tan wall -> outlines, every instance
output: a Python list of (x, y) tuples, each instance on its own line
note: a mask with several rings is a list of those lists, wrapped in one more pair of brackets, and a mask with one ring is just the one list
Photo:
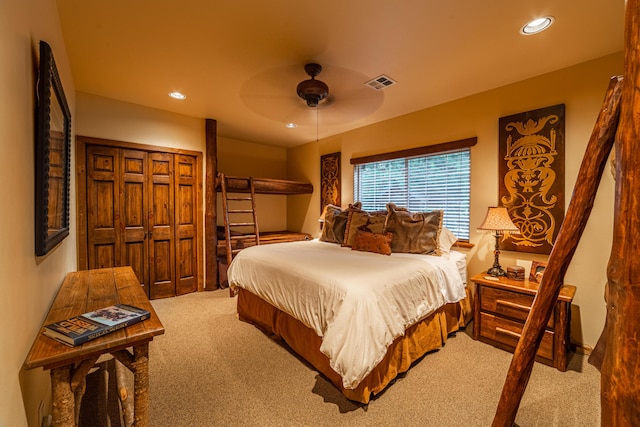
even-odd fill
[(34, 176), (34, 124), (36, 72), (39, 61), (39, 41), (44, 40), (51, 46), (71, 113), (75, 119), (75, 88), (61, 31), (55, 2), (50, 0), (3, 0), (0, 5), (0, 62), (2, 69), (0, 76), (0, 148), (0, 207), (0, 270), (2, 274), (2, 296), (0, 300), (0, 405), (0, 426), (14, 426), (39, 425), (38, 408), (42, 400), (47, 414), (50, 406), (50, 393), (49, 374), (40, 369), (25, 371), (22, 366), (57, 290), (68, 271), (76, 270), (75, 195), (73, 173), (71, 177), (70, 235), (47, 255), (42, 257), (35, 257)]
[[(287, 154), (286, 149), (227, 138), (218, 137), (218, 171), (230, 176), (250, 176), (261, 178), (287, 179)], [(287, 224), (287, 196), (273, 195), (256, 195), (256, 210), (260, 231), (273, 231), (286, 230)], [(221, 202), (219, 195), (218, 210), (218, 224), (223, 225)]]
[[(468, 256), (468, 273), (472, 275), (492, 266), (494, 237), (475, 231), (483, 220), (487, 207), (498, 205), (498, 119), (503, 116), (561, 103), (566, 104), (566, 197), (568, 205), (587, 143), (599, 112), (610, 77), (622, 72), (622, 54), (618, 53), (586, 63), (379, 123), (289, 150), (289, 179), (308, 180), (314, 184), (315, 192), (309, 201), (291, 201), (288, 210), (290, 227), (299, 227), (304, 231), (317, 235), (319, 231), (317, 220), (319, 209), (319, 156), (339, 150), (342, 154), (342, 201), (345, 205), (353, 199), (353, 168), (349, 160), (355, 157), (456, 140), (476, 136), (479, 142), (471, 151), (471, 199), (470, 240), (475, 245), (473, 249), (465, 250)], [(613, 178), (608, 172), (602, 180), (591, 217), (564, 281), (578, 287), (573, 309), (572, 340), (594, 347), (603, 327), (605, 315), (603, 296), (607, 263), (612, 241), (613, 201)], [(543, 260), (547, 257), (503, 251), (500, 259), (503, 266), (513, 265), (518, 260)]]

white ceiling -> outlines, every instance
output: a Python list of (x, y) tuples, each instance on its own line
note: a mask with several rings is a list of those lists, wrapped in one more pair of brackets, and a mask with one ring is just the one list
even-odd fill
[[(77, 91), (84, 92), (200, 118), (216, 118), (220, 136), (287, 147), (305, 143), (545, 73), (623, 50), (624, 0), (398, 0), (330, 0), (311, 2), (296, 0), (89, 0), (57, 0), (63, 32)], [(327, 102), (312, 110), (296, 94), (297, 83), (308, 78), (303, 68), (307, 62), (317, 62), (324, 68), (318, 79), (328, 84), (331, 93)], [(519, 35), (519, 28), (529, 20), (545, 15), (555, 16), (555, 24), (546, 32), (532, 36)], [(383, 74), (397, 81), (396, 85), (379, 92), (365, 86), (364, 82)], [(175, 89), (188, 95), (185, 101), (175, 101), (166, 95)], [(297, 129), (285, 129), (286, 122), (297, 122)]]

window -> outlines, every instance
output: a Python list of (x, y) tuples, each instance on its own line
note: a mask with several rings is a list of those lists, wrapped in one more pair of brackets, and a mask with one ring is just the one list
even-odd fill
[(444, 210), (444, 225), (449, 229), (461, 240), (469, 240), (470, 182), (470, 147), (452, 152), (406, 157), (380, 161), (356, 163), (354, 167), (354, 200), (362, 202), (363, 209), (369, 211), (386, 209), (386, 204), (391, 202), (414, 211)]

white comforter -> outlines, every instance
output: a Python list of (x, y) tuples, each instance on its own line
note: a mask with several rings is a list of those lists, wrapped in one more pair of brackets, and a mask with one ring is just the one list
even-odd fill
[(357, 251), (334, 244), (315, 240), (310, 241), (273, 244), (250, 247), (238, 253), (228, 269), (229, 286), (244, 288), (304, 323), (322, 337), (321, 351), (329, 358), (331, 367), (342, 377), (344, 388), (354, 389), (383, 358), (389, 345), (411, 325), (424, 318), (446, 303), (458, 301), (465, 298), (465, 283), (459, 272), (460, 253), (449, 258), (424, 255), (394, 253), (390, 256)]

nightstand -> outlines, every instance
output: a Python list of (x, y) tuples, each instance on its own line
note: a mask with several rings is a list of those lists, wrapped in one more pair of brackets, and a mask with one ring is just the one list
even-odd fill
[[(531, 282), (527, 279), (520, 281), (513, 280), (503, 277), (493, 280), (484, 277), (490, 277), (485, 273), (474, 276), (471, 280), (475, 285), (473, 338), (510, 352), (514, 352), (532, 304), (538, 289), (538, 283)], [(536, 356), (536, 361), (555, 367), (561, 371), (566, 371), (570, 340), (570, 328), (571, 312), (570, 307), (576, 291), (576, 286), (563, 285), (553, 311), (546, 328)]]

